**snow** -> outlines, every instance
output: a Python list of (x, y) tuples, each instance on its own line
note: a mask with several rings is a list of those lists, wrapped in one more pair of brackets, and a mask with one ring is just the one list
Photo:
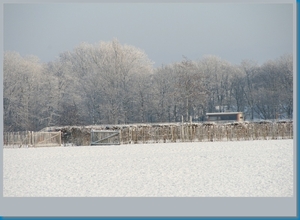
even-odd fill
[(208, 142), (124, 145), (112, 146), (56, 147), (34, 148), (3, 149), (3, 197), (121, 197), (125, 196), (132, 197), (187, 197), (293, 197), (293, 140), (288, 140), (269, 140), (222, 142)]

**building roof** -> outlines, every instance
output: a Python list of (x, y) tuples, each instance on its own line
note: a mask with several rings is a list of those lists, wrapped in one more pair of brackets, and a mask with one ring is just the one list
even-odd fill
[(229, 115), (238, 114), (242, 114), (242, 112), (218, 112), (216, 113), (206, 113), (207, 116), (211, 116), (222, 115)]

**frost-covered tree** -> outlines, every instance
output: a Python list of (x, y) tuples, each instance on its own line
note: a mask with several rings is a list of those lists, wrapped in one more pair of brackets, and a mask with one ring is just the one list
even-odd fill
[(183, 115), (185, 121), (190, 121), (190, 116), (194, 118), (198, 118), (203, 115), (206, 103), (207, 91), (205, 84), (205, 77), (203, 73), (199, 68), (196, 62), (185, 59), (183, 61), (171, 64), (156, 69), (154, 78), (155, 96), (155, 109), (158, 121), (180, 121)]
[(198, 67), (195, 62), (187, 60), (183, 60), (182, 62), (175, 64), (175, 76), (177, 80), (175, 93), (178, 98), (183, 110), (181, 115), (184, 115), (186, 121), (189, 121), (190, 116), (195, 116), (200, 108), (204, 106), (206, 101), (207, 89), (205, 86), (205, 77), (203, 72)]
[(106, 123), (112, 124), (134, 122), (146, 116), (136, 117), (139, 115), (133, 113), (134, 109), (139, 109), (145, 112), (145, 96), (140, 96), (146, 92), (143, 85), (144, 79), (148, 77), (152, 71), (152, 62), (148, 59), (146, 54), (141, 50), (135, 47), (127, 45), (122, 45), (116, 40), (109, 42), (102, 42), (94, 44), (83, 43), (76, 47), (73, 51), (62, 54), (66, 61), (60, 60), (69, 64), (64, 64), (72, 73), (76, 81), (70, 85), (77, 87), (76, 91), (80, 94), (82, 102), (77, 105), (88, 114), (89, 122), (93, 124)]
[(45, 101), (41, 95), (41, 91), (43, 90), (43, 82), (44, 78), (43, 71), (43, 66), (37, 57), (29, 56), (24, 58), (15, 52), (4, 52), (4, 82), (3, 87), (4, 97), (4, 127), (6, 131), (15, 130), (13, 131), (22, 130), (35, 130), (40, 128), (41, 118), (41, 114)]
[(230, 86), (231, 88), (230, 82), (233, 75), (233, 67), (230, 63), (215, 56), (205, 56), (202, 60), (198, 61), (202, 71), (206, 77), (206, 85), (210, 95), (208, 99), (208, 107), (207, 111), (212, 112), (218, 111), (222, 112), (230, 109)]
[(245, 76), (244, 77), (244, 83), (243, 92), (245, 99), (247, 103), (247, 106), (245, 110), (246, 115), (249, 115), (249, 117), (252, 121), (254, 119), (255, 115), (255, 104), (256, 100), (255, 95), (257, 89), (255, 87), (254, 83), (254, 79), (258, 72), (259, 68), (258, 64), (252, 61), (248, 60), (243, 60), (245, 61), (242, 61), (240, 66)]
[(246, 85), (245, 76), (242, 71), (238, 71), (238, 73), (233, 76), (231, 80), (231, 92), (232, 102), (232, 106), (231, 110), (234, 111), (243, 112), (246, 110), (245, 108), (247, 104), (246, 105), (246, 100), (244, 92), (244, 89)]
[(280, 95), (280, 108), (282, 113), (281, 117), (286, 117), (290, 119), (293, 117), (293, 57), (290, 53), (286, 55), (282, 56), (277, 60), (278, 64), (278, 68), (279, 76), (278, 75), (279, 88), (281, 92)]
[(255, 98), (256, 102), (255, 109), (256, 113), (262, 118), (266, 119), (270, 119), (287, 118), (285, 117), (291, 118), (292, 112), (292, 97), (293, 89), (292, 72), (293, 74), (292, 57), (290, 56), (284, 56), (278, 59), (266, 62), (261, 66), (257, 75), (256, 74), (255, 83), (257, 89)]
[(46, 96), (49, 101), (47, 105), (49, 106), (49, 113), (48, 111), (49, 119), (49, 125), (70, 125), (81, 124), (80, 118), (78, 114), (74, 114), (74, 110), (79, 105), (80, 99), (78, 92), (78, 84), (79, 82), (72, 68), (67, 52), (60, 54), (58, 59), (53, 62), (49, 62), (45, 68), (48, 78), (48, 86), (51, 92)]
[(48, 126), (131, 123), (154, 122), (172, 122), (181, 121), (182, 115), (185, 121), (189, 121), (190, 117), (196, 120), (204, 120), (206, 112), (229, 111), (242, 111), (249, 120), (260, 118), (266, 119), (285, 118), (292, 118), (293, 110), (293, 55), (285, 55), (277, 59), (268, 61), (259, 66), (253, 61), (245, 60), (239, 65), (234, 65), (215, 56), (206, 56), (200, 60), (195, 61), (184, 58), (181, 62), (171, 63), (155, 69), (144, 51), (133, 46), (121, 44), (117, 39), (107, 42), (100, 42), (95, 44), (81, 43), (72, 50), (61, 53), (53, 62), (41, 63), (37, 57), (31, 56), (22, 57), (17, 52), (4, 52), (4, 80), (3, 88), (4, 98), (4, 131), (38, 130)]
[(178, 101), (175, 95), (176, 85), (176, 80), (173, 65), (161, 66), (163, 67), (156, 68), (153, 78), (152, 77), (153, 105), (152, 107), (153, 111), (152, 120), (156, 120), (159, 122), (171, 122), (176, 121), (177, 117), (178, 105)]

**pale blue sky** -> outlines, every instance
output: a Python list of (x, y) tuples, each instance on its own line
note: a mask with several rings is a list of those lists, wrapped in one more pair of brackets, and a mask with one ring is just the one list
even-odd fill
[(229, 3), (225, 4), (217, 3), (136, 3), (68, 3), (44, 4), (4, 4), (4, 50), (16, 51), (23, 55), (36, 55), (44, 62), (52, 61), (62, 52), (71, 50), (82, 42), (95, 43), (102, 41), (110, 41), (116, 37), (122, 44), (128, 44), (143, 49), (156, 66), (182, 60), (183, 55), (192, 60), (200, 59), (205, 55), (215, 55), (237, 65), (244, 59), (249, 59), (262, 63), (270, 59), (274, 59), (284, 54), (293, 52), (293, 4), (245, 4)]

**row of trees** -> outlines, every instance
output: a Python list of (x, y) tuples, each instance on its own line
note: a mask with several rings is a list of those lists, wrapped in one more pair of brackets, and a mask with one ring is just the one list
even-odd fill
[(181, 121), (182, 115), (187, 122), (191, 117), (195, 120), (205, 120), (205, 112), (230, 111), (243, 111), (247, 119), (273, 119), (281, 117), (291, 118), (293, 110), (293, 56), (285, 55), (275, 60), (271, 60), (259, 65), (251, 61), (244, 61), (239, 65), (233, 65), (226, 61), (214, 56), (207, 56), (200, 60), (194, 61), (185, 58), (180, 62), (169, 64), (156, 69), (143, 51), (135, 47), (127, 45), (122, 45), (116, 40), (109, 42), (101, 42), (95, 45), (82, 43), (72, 51), (62, 52), (54, 62), (42, 63), (34, 56), (22, 57), (17, 52), (5, 52), (4, 57), (4, 131), (33, 130), (38, 130), (48, 126), (71, 125), (108, 124), (154, 122), (172, 122)]

